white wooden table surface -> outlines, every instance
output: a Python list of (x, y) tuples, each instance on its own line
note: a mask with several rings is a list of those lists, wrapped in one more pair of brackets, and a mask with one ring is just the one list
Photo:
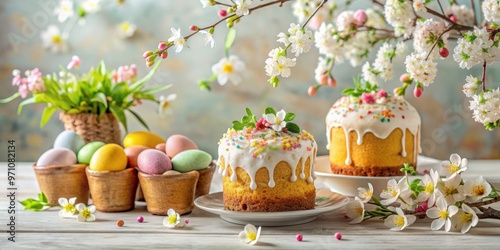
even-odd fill
[[(215, 215), (197, 208), (189, 215), (182, 217), (190, 221), (187, 227), (180, 229), (169, 229), (162, 225), (163, 216), (155, 216), (148, 213), (144, 202), (136, 202), (136, 208), (132, 211), (117, 213), (96, 212), (97, 221), (88, 223), (79, 223), (74, 219), (61, 219), (58, 215), (59, 208), (54, 208), (41, 212), (24, 211), (22, 206), (17, 202), (15, 215), (16, 231), (15, 243), (8, 241), (9, 205), (7, 194), (7, 163), (0, 163), (0, 186), (2, 195), (0, 201), (0, 249), (81, 249), (85, 248), (144, 249), (160, 248), (165, 249), (330, 249), (362, 248), (367, 249), (401, 249), (405, 248), (428, 249), (448, 248), (463, 249), (499, 249), (500, 241), (500, 221), (488, 219), (480, 221), (478, 226), (472, 229), (466, 234), (448, 233), (443, 230), (431, 232), (429, 219), (418, 220), (415, 224), (401, 232), (393, 232), (384, 226), (382, 221), (372, 220), (354, 225), (348, 224), (349, 219), (345, 218), (343, 209), (319, 215), (315, 221), (300, 225), (281, 227), (263, 227), (259, 243), (253, 246), (246, 245), (238, 240), (238, 233), (243, 230), (243, 226), (226, 222)], [(31, 165), (27, 163), (18, 163), (16, 171), (17, 201), (30, 197), (35, 197), (39, 190)], [(496, 166), (496, 174), (500, 173), (500, 161), (470, 161), (469, 166), (473, 166), (477, 169), (482, 166), (493, 170)], [(213, 179), (216, 183), (212, 187), (212, 191), (220, 191), (219, 179)], [(332, 236), (336, 232), (341, 232), (343, 236), (342, 240), (337, 240)], [(303, 234), (303, 242), (295, 241), (295, 234)], [(116, 220), (123, 220), (125, 224), (122, 228), (116, 225)], [(144, 222), (139, 224), (136, 220), (138, 216), (144, 216)]]

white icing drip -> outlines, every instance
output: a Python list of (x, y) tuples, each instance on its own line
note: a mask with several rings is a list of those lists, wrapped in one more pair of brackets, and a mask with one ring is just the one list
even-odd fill
[[(344, 131), (346, 138), (346, 158), (345, 163), (346, 165), (350, 165), (352, 162), (352, 160), (350, 154), (350, 148), (349, 150), (350, 146), (349, 137), (350, 130), (348, 131), (347, 132), (345, 128), (344, 127)], [(330, 128), (329, 130), (331, 130)]]
[[(282, 137), (269, 136), (270, 130), (266, 130), (253, 133), (249, 135), (249, 139), (241, 135), (242, 131), (234, 132), (239, 140), (247, 140), (249, 143), (238, 143), (238, 145), (252, 145), (252, 141), (261, 142), (265, 139), (266, 147), (270, 148), (274, 147), (276, 149), (270, 149), (259, 154), (255, 157), (251, 157), (257, 149), (253, 147), (237, 147), (232, 144), (233, 138), (229, 136), (225, 136), (221, 139), (218, 152), (219, 154), (219, 165), (223, 156), (225, 165), (224, 166), (223, 176), (227, 175), (228, 168), (230, 167), (232, 171), (231, 181), (237, 181), (236, 168), (240, 167), (246, 171), (250, 177), (251, 181), (250, 188), (254, 191), (257, 187), (255, 180), (255, 175), (260, 168), (266, 168), (269, 174), (269, 178), (268, 187), (275, 187), (274, 174), (274, 168), (280, 162), (285, 161), (291, 168), (292, 174), (289, 181), (295, 182), (297, 180), (296, 169), (300, 161), (302, 161), (302, 172), (304, 175), (301, 179), (305, 179), (305, 167), (305, 163), (309, 158), (311, 162), (309, 178), (314, 174), (313, 166), (317, 149), (317, 145), (315, 141), (310, 139), (298, 139), (300, 146), (290, 150), (285, 150), (281, 149)], [(285, 134), (285, 138), (295, 138), (295, 135), (291, 137)], [(268, 133), (264, 137), (263, 133)]]
[[(362, 104), (359, 99), (348, 97), (342, 97), (331, 108), (326, 118), (327, 131), (328, 149), (331, 145), (331, 130), (335, 127), (343, 127), (346, 138), (346, 157), (345, 164), (348, 165), (352, 164), (349, 135), (350, 131), (355, 131), (357, 135), (357, 144), (361, 145), (365, 134), (369, 132), (381, 139), (385, 139), (397, 128), (401, 129), (403, 134), (401, 155), (404, 157), (407, 155), (405, 141), (407, 130), (415, 136), (414, 149), (418, 148), (421, 152), (419, 140), (420, 138), (418, 133), (420, 128), (421, 121), (418, 113), (413, 106), (412, 106), (401, 97), (394, 97), (386, 98), (386, 103), (368, 104)], [(387, 117), (382, 123), (383, 112), (389, 112), (394, 117)], [(386, 121), (390, 118), (390, 122)], [(414, 154), (415, 157), (419, 154)]]
[[(401, 141), (402, 150), (401, 155), (402, 157), (406, 157), (407, 156), (406, 149), (406, 131), (407, 130), (403, 131), (403, 133)], [(415, 144), (414, 147), (415, 149)]]

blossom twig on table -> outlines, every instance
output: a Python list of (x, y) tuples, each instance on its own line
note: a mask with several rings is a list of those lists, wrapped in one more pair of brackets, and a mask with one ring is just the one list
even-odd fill
[[(355, 197), (355, 201), (351, 201), (346, 205), (347, 216), (354, 220), (349, 223), (359, 223), (367, 219), (376, 218), (385, 219), (384, 224), (392, 230), (402, 230), (409, 226), (418, 218), (428, 217), (434, 219), (429, 227), (433, 230), (438, 230), (444, 227), (446, 231), (458, 230), (464, 234), (477, 224), (479, 219), (491, 218), (500, 219), (500, 211), (486, 206), (500, 201), (500, 196), (497, 190), (481, 176), (474, 179), (464, 181), (461, 177), (461, 173), (467, 169), (467, 159), (461, 157), (457, 154), (452, 154), (449, 161), (443, 161), (441, 165), (448, 177), (441, 179), (436, 171), (431, 169), (429, 174), (425, 174), (422, 178), (414, 178), (410, 183), (409, 174), (415, 174), (413, 167), (407, 164), (401, 169), (406, 175), (398, 181), (394, 179), (390, 180), (387, 187), (379, 197), (386, 198), (381, 201), (374, 195), (367, 198), (372, 189), (370, 183), (368, 188), (359, 188), (359, 197)], [(364, 203), (376, 206), (373, 210), (366, 210)], [(393, 204), (399, 205), (393, 208)]]

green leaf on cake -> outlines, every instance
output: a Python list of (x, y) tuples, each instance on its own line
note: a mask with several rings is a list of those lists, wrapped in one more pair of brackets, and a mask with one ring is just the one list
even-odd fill
[(288, 122), (287, 124), (286, 122), (286, 127), (288, 131), (295, 133), (300, 133), (301, 130), (300, 129), (298, 125), (294, 123)]
[(293, 120), (296, 116), (294, 113), (286, 113), (286, 115), (284, 119), (285, 122), (288, 122)]
[(244, 127), (244, 125), (239, 121), (233, 121), (233, 127), (232, 125), (233, 129), (234, 129), (238, 131), (238, 130), (242, 130)]
[(253, 116), (253, 115), (252, 111), (248, 108), (246, 108), (246, 112), (248, 116)]
[(356, 77), (358, 78), (353, 78), (353, 83), (355, 87), (356, 88), (347, 88), (342, 91), (342, 95), (356, 97), (360, 97), (363, 93), (367, 93), (376, 92), (379, 90), (379, 86), (377, 84), (373, 84), (368, 81), (362, 81), (360, 76)]
[(271, 107), (267, 107), (265, 110), (264, 114), (272, 114), (276, 115), (276, 111)]

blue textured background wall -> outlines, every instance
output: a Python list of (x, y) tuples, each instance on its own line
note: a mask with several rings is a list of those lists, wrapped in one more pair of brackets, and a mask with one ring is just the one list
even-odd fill
[[(218, 140), (235, 119), (242, 118), (246, 106), (257, 112), (269, 106), (297, 113), (296, 121), (305, 129), (314, 134), (320, 147), (320, 154), (326, 154), (326, 143), (324, 118), (331, 105), (340, 95), (342, 89), (351, 85), (351, 78), (361, 72), (359, 68), (352, 68), (348, 65), (336, 66), (334, 74), (339, 84), (337, 88), (323, 88), (316, 97), (307, 97), (307, 87), (314, 83), (313, 72), (316, 65), (317, 51), (313, 48), (310, 53), (301, 56), (290, 78), (283, 80), (279, 88), (273, 89), (266, 81), (264, 62), (270, 49), (277, 47), (276, 34), (287, 29), (290, 22), (297, 22), (291, 13), (290, 4), (285, 4), (282, 8), (274, 7), (257, 11), (239, 23), (236, 43), (231, 51), (245, 61), (247, 67), (243, 82), (238, 86), (214, 86), (213, 92), (200, 92), (196, 81), (211, 76), (210, 66), (224, 56), (223, 44), (226, 28), (222, 27), (215, 30), (216, 47), (212, 49), (205, 47), (202, 36), (195, 36), (187, 42), (190, 47), (177, 54), (171, 52), (168, 59), (164, 61), (150, 85), (173, 83), (174, 87), (169, 91), (179, 94), (173, 105), (174, 114), (160, 119), (154, 103), (146, 103), (136, 109), (143, 115), (153, 131), (166, 137), (175, 133), (185, 134), (195, 140), (201, 148), (216, 156)], [(16, 90), (11, 84), (11, 71), (16, 68), (22, 71), (36, 67), (46, 73), (58, 71), (59, 65), (66, 65), (72, 55), (79, 55), (82, 60), (81, 70), (85, 71), (103, 59), (111, 67), (134, 63), (138, 65), (141, 77), (148, 71), (141, 56), (144, 51), (155, 48), (159, 40), (166, 40), (170, 35), (170, 27), (180, 28), (184, 35), (188, 34), (189, 24), (204, 26), (218, 20), (216, 9), (203, 9), (199, 1), (180, 1), (130, 0), (119, 6), (113, 1), (106, 1), (101, 11), (88, 17), (85, 26), (76, 25), (70, 32), (68, 53), (53, 54), (41, 47), (40, 33), (50, 24), (58, 25), (62, 30), (66, 26), (57, 22), (52, 10), (57, 2), (52, 0), (22, 1), (11, 1), (0, 2), (0, 50), (1, 54), (0, 69), (0, 98), (7, 97)], [(480, 69), (460, 70), (451, 59), (440, 62), (439, 71), (435, 84), (426, 89), (422, 98), (416, 99), (408, 94), (408, 98), (420, 112), (423, 124), (422, 133), (422, 147), (424, 155), (446, 160), (453, 151), (469, 158), (500, 158), (500, 131), (491, 132), (484, 130), (483, 126), (474, 122), (468, 109), (468, 102), (460, 90), (467, 74), (480, 75)], [(16, 114), (20, 99), (8, 104), (1, 105), (0, 134), (0, 147), (5, 149), (8, 139), (16, 140), (17, 147), (17, 157), (19, 161), (34, 161), (41, 153), (50, 148), (55, 136), (64, 129), (56, 114), (44, 128), (38, 127), (43, 105), (32, 105), (25, 108), (20, 116)], [(132, 21), (139, 28), (133, 38), (124, 40), (118, 37), (115, 26), (122, 21)], [(498, 64), (489, 69), (488, 79), (499, 85), (500, 72)], [(129, 119), (130, 132), (143, 129), (138, 123)], [(8, 156), (0, 151), (0, 161), (5, 161)], [(16, 44), (11, 41), (12, 36), (22, 37)], [(391, 90), (398, 82), (382, 86)], [(402, 73), (404, 68), (400, 67), (395, 72)]]

